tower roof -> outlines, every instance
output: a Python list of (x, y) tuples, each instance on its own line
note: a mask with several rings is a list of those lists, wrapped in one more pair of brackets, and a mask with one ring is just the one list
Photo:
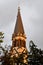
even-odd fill
[(22, 33), (20, 34), (24, 34), (24, 30), (21, 17), (20, 11), (20, 7), (18, 7), (18, 11), (16, 23), (14, 31), (15, 34)]

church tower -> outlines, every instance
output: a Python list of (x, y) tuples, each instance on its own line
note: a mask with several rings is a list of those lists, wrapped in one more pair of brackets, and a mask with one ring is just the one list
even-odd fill
[[(15, 28), (12, 36), (12, 46), (11, 46), (10, 55), (11, 55), (11, 58), (15, 57), (18, 58), (18, 60), (16, 59), (16, 60), (14, 59), (15, 62), (14, 62), (14, 65), (20, 65), (21, 63), (24, 63), (27, 64), (28, 60), (26, 59), (27, 58), (27, 48), (26, 48), (26, 36), (25, 36), (25, 32), (24, 32), (23, 23), (22, 23), (21, 14), (20, 14), (20, 7), (18, 7), (18, 14), (17, 15), (16, 25), (15, 25)], [(18, 61), (19, 60), (19, 62)], [(23, 54), (23, 55), (22, 54)], [(22, 58), (21, 58), (22, 57)], [(20, 59), (19, 59), (20, 58)], [(16, 61), (17, 60), (17, 61)], [(22, 60), (22, 61), (21, 61)], [(24, 64), (23, 65), (24, 65)]]
[(16, 23), (13, 35), (12, 36), (12, 47), (22, 47), (26, 48), (26, 38), (23, 26), (22, 20), (20, 12), (20, 7), (18, 7), (18, 11)]

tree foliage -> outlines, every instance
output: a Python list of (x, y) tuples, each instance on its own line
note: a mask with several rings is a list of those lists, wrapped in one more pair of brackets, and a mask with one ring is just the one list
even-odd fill
[(0, 32), (0, 43), (2, 43), (3, 42), (4, 34), (3, 32)]
[(37, 47), (33, 42), (31, 39), (30, 44), (30, 54), (29, 59), (31, 64), (34, 65), (43, 65), (43, 50), (37, 48)]
[[(26, 49), (26, 52), (24, 49), (22, 53), (23, 54), (19, 54), (17, 50), (14, 48), (14, 49), (18, 55), (19, 56), (13, 55), (10, 53), (9, 54), (10, 50), (7, 49), (7, 50), (1, 46), (0, 48), (1, 48), (4, 54), (5, 55), (0, 57), (0, 62), (2, 62), (2, 65), (15, 65), (16, 62), (16, 65), (19, 65), (20, 62), (20, 65), (43, 65), (43, 50), (37, 48), (37, 44), (36, 46), (32, 40), (31, 40), (29, 44), (30, 50), (30, 51), (29, 53)], [(2, 32), (0, 32), (0, 40), (2, 40), (2, 42), (4, 37)], [(26, 61), (25, 63), (24, 61), (24, 57)], [(23, 52), (25, 51), (25, 53)], [(1, 44), (1, 41), (0, 42)]]

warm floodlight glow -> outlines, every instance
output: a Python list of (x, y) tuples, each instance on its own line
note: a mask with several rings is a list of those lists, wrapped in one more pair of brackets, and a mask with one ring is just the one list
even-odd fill
[(14, 38), (13, 39), (13, 40), (17, 39), (18, 40), (19, 39), (27, 41), (26, 40), (24, 37), (18, 36)]

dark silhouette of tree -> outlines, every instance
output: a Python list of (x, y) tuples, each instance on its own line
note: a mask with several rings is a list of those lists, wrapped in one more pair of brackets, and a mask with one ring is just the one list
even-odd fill
[(0, 32), (0, 46), (3, 41), (4, 35), (4, 34), (5, 33)]
[(34, 65), (43, 65), (43, 51), (42, 50), (37, 48), (37, 47), (33, 42), (31, 39), (29, 46), (30, 46), (30, 54), (29, 59), (31, 64)]
[[(1, 49), (4, 50), (1, 45), (2, 42), (3, 44), (4, 33), (2, 32), (0, 32), (0, 56), (1, 54)], [(1, 60), (1, 55), (0, 57), (0, 62)]]

